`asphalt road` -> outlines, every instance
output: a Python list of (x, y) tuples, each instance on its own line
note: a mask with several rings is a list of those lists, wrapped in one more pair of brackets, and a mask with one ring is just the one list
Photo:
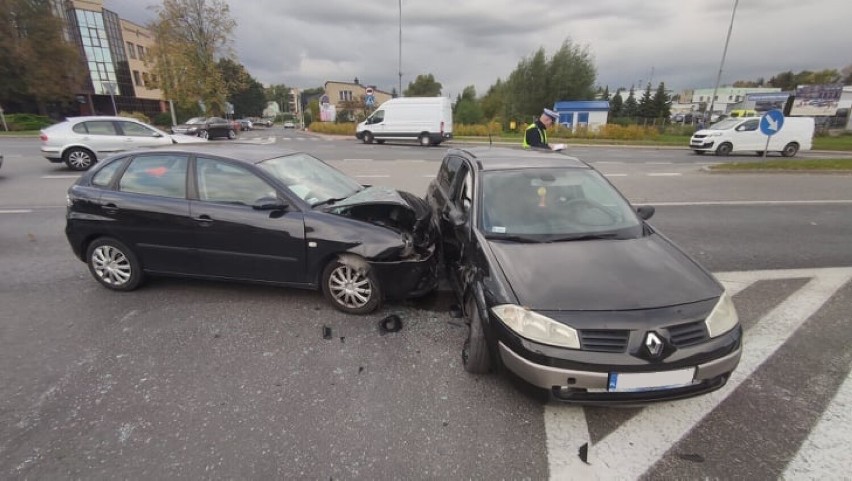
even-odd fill
[[(585, 408), (538, 402), (505, 377), (467, 375), (460, 366), (461, 322), (447, 314), (451, 299), (443, 292), (417, 302), (389, 304), (372, 316), (347, 316), (328, 307), (318, 292), (184, 280), (153, 279), (137, 292), (118, 294), (101, 288), (72, 254), (64, 238), (64, 192), (76, 175), (39, 157), (37, 139), (0, 139), (6, 160), (0, 172), (0, 420), (0, 479), (174, 479), (225, 478), (488, 479), (737, 478), (758, 479), (839, 478), (852, 461), (848, 446), (852, 394), (849, 313), (852, 303), (852, 176), (806, 175), (722, 175), (705, 173), (700, 167), (718, 159), (670, 149), (580, 148), (570, 150), (599, 169), (634, 202), (658, 206), (651, 223), (718, 275), (732, 293), (746, 331), (746, 355), (728, 386), (710, 396), (634, 409)], [(446, 148), (419, 148), (412, 144), (368, 145), (277, 128), (243, 133), (243, 140), (309, 151), (367, 183), (390, 185), (422, 195)], [(382, 335), (376, 324), (392, 312), (404, 320), (401, 332)], [(576, 453), (587, 443), (587, 464)], [(332, 328), (332, 339), (322, 339), (323, 327)]]

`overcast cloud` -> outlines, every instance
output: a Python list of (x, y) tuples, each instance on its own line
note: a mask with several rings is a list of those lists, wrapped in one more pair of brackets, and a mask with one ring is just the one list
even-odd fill
[[(506, 79), (520, 60), (543, 46), (548, 57), (566, 40), (588, 48), (595, 61), (598, 85), (615, 88), (663, 82), (673, 90), (714, 87), (734, 4), (734, 0), (651, 0), (640, 2), (623, 0), (559, 1), (459, 0), (402, 0), (402, 90), (419, 74), (432, 74), (443, 86), (443, 94), (455, 97), (466, 85), (474, 85), (480, 96), (499, 78)], [(374, 85), (385, 92), (399, 86), (399, 0), (228, 0), (231, 15), (237, 22), (233, 44), (236, 59), (260, 82), (308, 88), (322, 86), (326, 80), (351, 81), (357, 77), (362, 84)], [(840, 69), (852, 63), (852, 0), (743, 0), (738, 5), (721, 83), (768, 78), (782, 71)], [(105, 0), (105, 6), (127, 20), (145, 25), (155, 18), (150, 7), (162, 4), (156, 0)]]

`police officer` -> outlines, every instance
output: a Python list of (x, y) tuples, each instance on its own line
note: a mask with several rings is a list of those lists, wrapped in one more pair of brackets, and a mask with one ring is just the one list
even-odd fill
[(558, 115), (555, 111), (545, 108), (539, 119), (527, 127), (522, 144), (524, 149), (535, 148), (552, 149), (547, 141), (546, 129), (558, 120)]

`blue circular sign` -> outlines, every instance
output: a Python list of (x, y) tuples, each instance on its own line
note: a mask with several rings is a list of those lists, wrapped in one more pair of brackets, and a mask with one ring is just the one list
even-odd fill
[(784, 117), (783, 112), (777, 109), (767, 111), (761, 118), (760, 123), (760, 129), (762, 133), (768, 136), (772, 136), (780, 131), (784, 123)]

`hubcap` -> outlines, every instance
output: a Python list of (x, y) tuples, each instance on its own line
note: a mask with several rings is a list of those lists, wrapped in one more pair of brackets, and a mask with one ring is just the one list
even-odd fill
[(372, 296), (372, 287), (369, 279), (364, 273), (349, 266), (338, 266), (331, 274), (329, 280), (329, 289), (334, 299), (343, 306), (354, 309), (361, 308), (369, 302)]
[(111, 246), (104, 245), (95, 249), (92, 254), (92, 262), (95, 272), (101, 281), (110, 285), (119, 286), (127, 282), (130, 278), (132, 273), (130, 263), (124, 253), (117, 249)]
[(90, 156), (84, 152), (80, 151), (74, 151), (69, 156), (69, 162), (73, 167), (78, 168), (85, 168), (90, 164), (91, 160)]

